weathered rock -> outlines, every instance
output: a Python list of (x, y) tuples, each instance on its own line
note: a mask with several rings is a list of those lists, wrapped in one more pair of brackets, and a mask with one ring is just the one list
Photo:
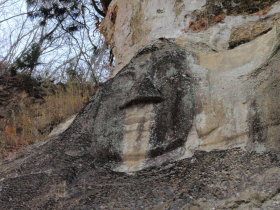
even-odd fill
[[(270, 153), (258, 154), (254, 152), (248, 153), (237, 149), (225, 151), (205, 152), (197, 152), (192, 158), (164, 164), (159, 167), (155, 167), (143, 170), (132, 175), (113, 172), (102, 167), (96, 167), (93, 157), (82, 149), (91, 145), (85, 141), (77, 141), (53, 139), (52, 141), (33, 149), (31, 153), (18, 158), (12, 162), (1, 164), (0, 197), (1, 209), (145, 209), (206, 209), (210, 208), (225, 209), (231, 208), (242, 209), (249, 207), (267, 209), (279, 209), (279, 192), (280, 186), (279, 165), (280, 161), (276, 154)], [(69, 149), (74, 146), (76, 152), (69, 153)]]
[[(252, 112), (258, 112), (261, 110), (253, 104), (255, 100), (261, 101), (265, 100), (274, 107), (279, 107), (280, 103), (276, 100), (257, 93), (261, 87), (255, 86), (262, 84), (265, 78), (271, 81), (279, 77), (279, 70), (274, 69), (278, 64), (279, 55), (278, 51), (279, 43), (279, 34), (276, 27), (271, 31), (248, 43), (227, 51), (213, 54), (199, 53), (199, 64), (207, 69), (208, 78), (206, 79), (209, 90), (202, 91), (203, 97), (199, 97), (202, 101), (202, 112), (196, 116), (196, 126), (198, 134), (203, 140), (201, 148), (208, 151), (214, 149), (225, 149), (234, 146), (246, 147), (252, 140), (251, 132), (253, 125), (256, 121), (252, 119)], [(272, 140), (279, 145), (279, 134), (274, 134), (265, 140), (268, 141)], [(271, 85), (271, 91), (280, 92), (278, 88)], [(252, 76), (259, 72), (263, 71), (263, 76)], [(275, 123), (270, 125), (266, 124), (269, 128), (275, 127)], [(267, 62), (275, 67), (266, 66)], [(261, 111), (264, 118), (266, 114)], [(273, 149), (278, 149), (278, 147), (270, 147)], [(257, 129), (260, 133), (260, 125)], [(268, 79), (268, 75), (272, 76)]]
[[(279, 72), (277, 68), (280, 54), (272, 55), (269, 64), (247, 74), (245, 79), (256, 89), (249, 104), (254, 107), (253, 112), (248, 115), (249, 119), (247, 123), (252, 126), (248, 132), (248, 150), (258, 150), (249, 152), (241, 149), (230, 149), (221, 151), (201, 152), (197, 151), (207, 146), (204, 139), (198, 140), (193, 136), (198, 136), (197, 131), (193, 129), (193, 125), (203, 106), (197, 105), (200, 88), (198, 75), (191, 71), (194, 64), (190, 62), (194, 55), (186, 52), (176, 45), (166, 40), (162, 40), (151, 45), (143, 50), (121, 71), (101, 88), (76, 118), (73, 124), (61, 135), (33, 147), (14, 160), (0, 164), (0, 204), (3, 209), (115, 209), (121, 208), (136, 209), (204, 209), (210, 208), (225, 209), (232, 208), (241, 209), (252, 208), (279, 209), (280, 170), (280, 159), (277, 151), (279, 140), (275, 128), (263, 123), (273, 120), (277, 126), (279, 119), (266, 109), (265, 99), (269, 98), (269, 110), (278, 112), (277, 88)], [(131, 172), (139, 170), (144, 167), (149, 167), (130, 175), (112, 170)], [(271, 83), (276, 84), (275, 89), (266, 89)], [(185, 152), (193, 157), (182, 160)], [(259, 99), (260, 94), (265, 94), (264, 100)], [(215, 110), (221, 109), (217, 103)], [(259, 77), (267, 79), (263, 82)], [(265, 128), (267, 132), (260, 132)], [(264, 150), (259, 143), (263, 144)]]
[[(117, 63), (115, 74), (126, 64), (137, 51), (151, 42), (161, 37), (170, 39), (189, 52), (187, 58), (189, 62), (190, 72), (195, 82), (195, 98), (197, 111), (193, 121), (193, 126), (185, 146), (186, 152), (185, 156), (191, 156), (194, 150), (204, 150), (209, 151), (217, 149), (226, 149), (236, 147), (251, 148), (251, 141), (258, 142), (253, 148), (260, 150), (265, 149), (264, 144), (252, 139), (256, 139), (254, 130), (258, 130), (256, 135), (264, 135), (267, 142), (271, 141), (269, 148), (278, 149), (279, 142), (278, 125), (275, 120), (256, 120), (256, 116), (267, 115), (269, 111), (260, 111), (260, 106), (280, 107), (277, 99), (271, 100), (269, 93), (263, 94), (259, 93), (265, 84), (261, 85), (266, 74), (278, 78), (279, 72), (272, 67), (261, 67), (267, 63), (276, 66), (278, 55), (275, 55), (279, 46), (279, 17), (280, 6), (279, 1), (226, 1), (222, 0), (208, 1), (190, 1), (186, 0), (174, 1), (132, 1), (116, 0), (111, 3), (109, 13), (102, 25), (102, 30), (109, 43), (114, 47)], [(262, 76), (254, 77), (254, 72), (261, 68), (266, 72)], [(273, 85), (266, 90), (272, 88), (274, 95), (280, 90)], [(259, 105), (255, 100), (262, 104), (266, 102), (274, 105)], [(114, 12), (114, 21), (112, 22), (112, 14)], [(258, 88), (254, 84), (259, 84)], [(270, 60), (273, 55), (274, 59)], [(276, 114), (275, 118), (279, 119)]]
[(69, 127), (73, 122), (76, 116), (77, 115), (73, 115), (71, 116), (63, 122), (58, 125), (53, 129), (52, 130), (48, 136), (48, 137), (52, 137), (57, 136), (62, 133), (67, 129), (69, 128)]
[(239, 0), (179, 0), (173, 1), (167, 0), (139, 1), (113, 0), (110, 6), (107, 16), (102, 24), (101, 29), (107, 40), (114, 48), (114, 54), (116, 57), (116, 66), (114, 74), (124, 67), (139, 50), (146, 46), (154, 40), (161, 38), (175, 39), (178, 44), (196, 52), (206, 52), (210, 53), (221, 52), (252, 40), (273, 28), (276, 22), (279, 22), (279, 16), (280, 6), (279, 1), (275, 0), (258, 1), (254, 0), (247, 1)]
[[(152, 44), (141, 51), (140, 51), (136, 57), (121, 71), (112, 79), (105, 84), (96, 94), (71, 127), (82, 129), (82, 135), (87, 135), (92, 142), (91, 151), (93, 156), (102, 162), (108, 163), (110, 161), (119, 164), (123, 162), (126, 164), (117, 170), (138, 170), (142, 168), (146, 161), (153, 163), (149, 159), (162, 155), (184, 146), (184, 144), (192, 127), (193, 119), (195, 115), (194, 82), (190, 74), (187, 58), (187, 53), (182, 49), (176, 45), (166, 40)], [(81, 137), (74, 132), (75, 139)], [(90, 116), (87, 112), (91, 112)]]
[[(65, 132), (45, 142), (35, 146), (14, 160), (0, 164), (0, 206), (6, 209), (212, 209), (279, 209), (280, 185), (280, 106), (279, 95), (280, 91), (279, 10), (279, 1), (239, 1), (211, 0), (195, 1), (184, 0), (172, 1), (168, 0), (136, 1), (113, 0), (102, 27), (107, 40), (113, 45), (117, 59), (116, 76), (102, 86)], [(249, 30), (243, 33), (246, 26)]]

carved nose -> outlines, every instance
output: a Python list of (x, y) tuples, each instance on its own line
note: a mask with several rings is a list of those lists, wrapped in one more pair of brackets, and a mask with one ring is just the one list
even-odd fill
[(144, 163), (149, 151), (149, 144), (151, 127), (154, 122), (155, 115), (154, 112), (154, 108), (153, 104), (138, 104), (125, 108), (124, 134), (123, 145), (123, 149), (122, 154), (123, 164), (127, 171), (133, 171), (140, 170)]
[(149, 151), (149, 143), (152, 124), (155, 122), (155, 118), (154, 105), (152, 104), (158, 103), (164, 100), (159, 90), (155, 87), (150, 79), (146, 77), (138, 82), (136, 82), (129, 92), (126, 97), (126, 101), (119, 107), (125, 110), (124, 130), (123, 149), (122, 154), (123, 164), (124, 170), (129, 171), (136, 171), (141, 169), (148, 155)]

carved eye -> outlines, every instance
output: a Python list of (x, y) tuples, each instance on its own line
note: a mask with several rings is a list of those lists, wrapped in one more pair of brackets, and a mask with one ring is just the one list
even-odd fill
[(136, 83), (131, 89), (129, 93), (127, 94), (125, 103), (120, 106), (120, 109), (123, 109), (131, 106), (137, 104), (157, 103), (162, 102), (164, 99), (162, 95), (159, 90), (155, 87), (150, 79), (146, 77), (147, 78), (145, 78), (139, 82), (136, 82)]
[(124, 72), (120, 72), (119, 74), (120, 78), (121, 76), (126, 77), (130, 79), (135, 79), (136, 75), (135, 71), (134, 73), (134, 68), (132, 68)]

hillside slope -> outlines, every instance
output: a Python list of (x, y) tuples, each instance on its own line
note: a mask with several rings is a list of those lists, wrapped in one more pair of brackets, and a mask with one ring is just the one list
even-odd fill
[[(162, 119), (166, 118), (164, 112), (173, 106), (174, 113), (183, 106), (190, 106), (189, 101), (193, 92), (182, 92), (181, 84), (189, 86), (190, 78), (184, 79), (182, 71), (187, 75), (188, 69), (183, 65), (186, 54), (178, 46), (166, 40), (151, 45), (139, 52), (128, 66), (118, 73), (116, 77), (110, 80), (101, 87), (87, 105), (78, 115), (70, 128), (60, 135), (34, 146), (12, 161), (4, 162), (0, 165), (0, 190), (0, 206), (5, 209), (139, 209), (207, 209), (211, 208), (224, 209), (278, 209), (280, 205), (279, 201), (280, 191), (280, 157), (277, 148), (261, 151), (252, 149), (252, 144), (256, 143), (253, 136), (246, 149), (235, 148), (219, 151), (204, 152), (196, 149), (190, 158), (184, 159), (184, 154), (189, 148), (189, 141), (187, 137), (180, 141), (181, 134), (190, 130), (182, 129), (178, 135), (168, 128), (184, 126), (187, 119), (192, 119), (194, 115), (178, 116), (176, 121), (169, 121), (167, 129), (161, 124), (162, 120), (153, 122), (152, 126), (156, 135), (150, 135), (149, 140), (151, 147), (142, 149), (148, 135), (144, 135), (147, 124), (142, 125), (139, 116), (148, 116), (149, 104), (154, 104), (155, 110), (163, 110), (155, 114), (155, 119)], [(180, 106), (174, 106), (169, 84), (170, 81), (177, 81), (175, 91), (176, 100)], [(127, 123), (135, 121), (138, 125), (135, 130), (125, 127)], [(162, 70), (161, 64), (168, 64), (171, 71), (159, 74)], [(127, 134), (131, 135), (131, 149), (126, 147), (129, 143), (124, 144)], [(149, 83), (141, 83), (147, 76), (151, 79)], [(279, 53), (271, 63), (279, 62)], [(143, 61), (148, 57), (153, 59), (143, 65)], [(188, 97), (187, 105), (180, 99)], [(136, 135), (136, 142), (132, 141)]]
[(8, 73), (0, 76), (0, 159), (9, 155), (24, 147), (44, 139), (58, 124), (74, 114), (76, 114), (88, 100), (94, 89), (91, 84), (70, 82), (65, 84), (55, 84), (49, 81), (39, 81), (25, 74), (19, 74), (12, 76)]
[(107, 15), (101, 25), (101, 29), (108, 43), (112, 45), (116, 58), (114, 77), (101, 86), (79, 113), (69, 128), (59, 135), (50, 138), (33, 146), (12, 160), (0, 162), (0, 207), (6, 209), (199, 209), (265, 209), (280, 210), (280, 44), (280, 1), (274, 0), (261, 1), (257, 0), (167, 0), (139, 1), (113, 0), (109, 6)]

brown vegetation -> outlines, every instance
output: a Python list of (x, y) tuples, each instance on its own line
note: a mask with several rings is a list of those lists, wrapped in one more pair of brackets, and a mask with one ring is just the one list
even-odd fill
[(20, 74), (12, 77), (7, 75), (0, 77), (0, 158), (7, 156), (10, 152), (14, 152), (21, 148), (39, 141), (45, 138), (55, 126), (72, 115), (80, 111), (84, 104), (88, 101), (94, 90), (91, 84), (74, 82), (69, 82), (65, 84), (60, 83), (55, 85), (51, 82), (47, 82), (39, 83), (35, 80), (31, 78), (29, 80), (25, 78), (26, 76)]
[(206, 30), (208, 29), (209, 25), (208, 19), (204, 18), (202, 18), (196, 21), (190, 21), (189, 26), (190, 29), (197, 32), (201, 31)]
[[(206, 30), (210, 27), (214, 25), (223, 21), (227, 16), (246, 15), (253, 15), (261, 17), (268, 14), (268, 12), (273, 8), (273, 4), (278, 0), (272, 0), (260, 1), (250, 0), (246, 1), (238, 0), (234, 1), (234, 5), (231, 1), (223, 0), (208, 0), (203, 10), (197, 10), (193, 12), (192, 16), (193, 20), (189, 24), (189, 29), (195, 32), (198, 32)], [(187, 31), (184, 28), (183, 31)]]
[(262, 16), (267, 15), (270, 10), (272, 10), (272, 7), (270, 7), (268, 8), (263, 10), (256, 13), (255, 14), (255, 15), (260, 16)]
[(1, 62), (0, 60), (0, 76), (6, 74), (8, 69), (8, 64), (4, 63), (6, 62)]

